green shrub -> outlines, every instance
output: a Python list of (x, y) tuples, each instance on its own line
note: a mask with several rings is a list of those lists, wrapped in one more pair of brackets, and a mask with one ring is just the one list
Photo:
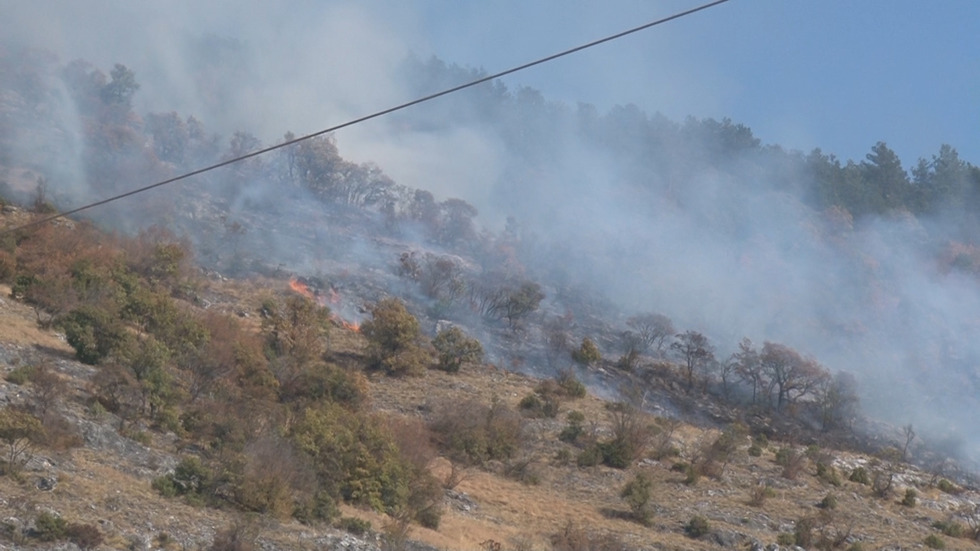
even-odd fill
[(701, 477), (701, 472), (697, 467), (693, 465), (687, 464), (684, 471), (685, 475), (684, 483), (687, 485), (696, 485), (699, 481)]
[(151, 484), (154, 490), (166, 497), (184, 496), (197, 504), (202, 504), (203, 495), (208, 489), (211, 482), (211, 472), (196, 456), (187, 456), (175, 468), (173, 473), (154, 479)]
[(47, 512), (42, 512), (36, 518), (33, 536), (40, 541), (51, 542), (65, 539), (66, 535), (67, 523), (64, 519), (57, 515)]
[(763, 451), (762, 447), (754, 443), (747, 450), (748, 455), (755, 457), (760, 457)]
[(582, 365), (589, 366), (596, 364), (601, 360), (601, 354), (595, 342), (590, 337), (584, 337), (581, 344), (577, 349), (572, 351), (572, 356), (573, 360)]
[(957, 486), (948, 480), (946, 479), (940, 479), (937, 483), (936, 487), (941, 491), (948, 494), (955, 495), (962, 493), (962, 490)]
[(964, 537), (967, 533), (965, 526), (954, 520), (950, 520), (945, 522), (939, 521), (934, 522), (932, 526), (947, 536), (955, 538), (959, 538)]
[(915, 507), (917, 500), (917, 493), (915, 489), (911, 488), (907, 488), (902, 501), (902, 505), (909, 507)]
[(827, 494), (821, 501), (817, 506), (823, 509), (830, 510), (836, 509), (837, 505), (837, 498), (832, 494)]
[(871, 479), (869, 474), (865, 468), (859, 466), (854, 469), (851, 473), (848, 479), (853, 482), (865, 485), (871, 485)]
[(370, 521), (361, 519), (354, 517), (342, 517), (335, 522), (335, 526), (339, 529), (350, 533), (354, 535), (361, 536), (368, 534), (373, 529)]
[(791, 533), (781, 533), (777, 535), (777, 544), (783, 546), (796, 546), (796, 538), (795, 534)]
[(652, 496), (653, 481), (647, 476), (643, 472), (639, 473), (622, 488), (620, 495), (627, 503), (635, 520), (645, 525), (649, 524), (650, 518), (649, 504)]
[(702, 537), (710, 532), (710, 525), (708, 520), (706, 517), (699, 515), (694, 515), (684, 527), (685, 534), (689, 537), (696, 539)]
[(595, 466), (602, 462), (603, 454), (598, 444), (593, 444), (583, 449), (579, 454), (576, 460), (579, 467), (588, 467)]
[(22, 365), (15, 368), (8, 373), (5, 378), (9, 382), (21, 386), (25, 385), (26, 383), (30, 381), (36, 369), (35, 365)]
[(945, 549), (945, 544), (944, 540), (940, 537), (934, 534), (929, 534), (924, 540), (924, 544), (928, 547), (932, 549)]
[(371, 310), (373, 317), (361, 326), (361, 334), (367, 338), (369, 361), (374, 368), (383, 370), (390, 375), (421, 375), (431, 360), (429, 353), (421, 346), (422, 340), (421, 328), (418, 319), (408, 311), (400, 300), (393, 298), (380, 300)]
[(828, 463), (821, 461), (816, 463), (816, 473), (818, 478), (834, 486), (840, 486), (842, 483), (841, 479), (835, 467)]
[(566, 419), (568, 424), (562, 430), (559, 434), (558, 440), (569, 443), (576, 443), (584, 432), (584, 427), (585, 415), (578, 411), (572, 411), (567, 414)]
[(527, 395), (519, 402), (518, 407), (527, 415), (531, 417), (544, 418), (553, 418), (557, 416), (560, 405), (557, 395), (551, 393), (543, 394), (536, 392), (532, 392)]
[(794, 532), (795, 545), (808, 549), (814, 544), (814, 530), (817, 526), (817, 522), (815, 518), (811, 517), (802, 517), (796, 521)]
[(161, 496), (169, 498), (175, 497), (178, 495), (177, 488), (174, 483), (171, 475), (165, 475), (155, 478), (151, 483), (151, 487), (161, 495)]
[(560, 387), (568, 398), (581, 398), (585, 396), (587, 391), (585, 385), (576, 378), (574, 374), (569, 371), (563, 371), (557, 376), (557, 381)]
[(483, 360), (484, 349), (479, 341), (466, 335), (463, 331), (456, 327), (451, 327), (438, 333), (431, 343), (438, 352), (438, 368), (449, 373), (456, 373), (464, 363), (477, 363)]

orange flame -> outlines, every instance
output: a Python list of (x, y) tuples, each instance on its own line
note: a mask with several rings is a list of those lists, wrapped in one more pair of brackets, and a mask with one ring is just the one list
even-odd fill
[[(338, 304), (342, 301), (340, 295), (333, 289), (329, 289), (329, 293), (327, 296), (321, 295), (296, 278), (291, 278), (289, 282), (289, 286), (291, 290), (308, 298), (315, 301), (318, 305), (325, 306), (328, 302), (331, 304)], [(331, 314), (331, 319), (340, 326), (348, 330), (355, 332), (360, 332), (360, 323), (355, 321), (351, 322), (347, 321), (335, 314)]]
[(337, 324), (344, 328), (354, 332), (360, 332), (360, 323), (355, 321), (353, 322), (349, 322), (343, 319), (336, 315), (332, 315), (331, 318)]
[(305, 284), (295, 278), (291, 278), (289, 282), (289, 287), (294, 291), (314, 301), (321, 306), (325, 305), (324, 297), (320, 296), (312, 290)]

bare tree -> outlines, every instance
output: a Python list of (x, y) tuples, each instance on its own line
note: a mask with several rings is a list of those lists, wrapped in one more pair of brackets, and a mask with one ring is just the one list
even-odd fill
[(905, 442), (902, 449), (902, 462), (906, 461), (908, 456), (908, 450), (912, 442), (916, 436), (912, 423), (903, 426), (903, 434), (905, 438)]
[(696, 371), (702, 370), (714, 360), (713, 348), (706, 336), (697, 331), (689, 330), (676, 336), (677, 340), (672, 343), (670, 347), (683, 363), (687, 381), (688, 391), (693, 390)]
[(636, 315), (628, 319), (626, 323), (633, 331), (631, 340), (636, 347), (636, 351), (641, 355), (653, 348), (658, 357), (662, 356), (667, 339), (674, 335), (675, 331), (672, 321), (666, 315), (654, 313)]

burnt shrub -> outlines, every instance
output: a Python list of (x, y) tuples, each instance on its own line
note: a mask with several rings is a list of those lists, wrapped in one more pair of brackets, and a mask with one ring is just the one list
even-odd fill
[(65, 529), (65, 534), (68, 540), (75, 544), (80, 548), (85, 550), (98, 548), (103, 542), (105, 538), (97, 526), (89, 524), (71, 523)]

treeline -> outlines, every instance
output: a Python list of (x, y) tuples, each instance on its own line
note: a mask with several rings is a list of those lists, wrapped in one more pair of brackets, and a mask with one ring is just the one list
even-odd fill
[[(617, 106), (602, 114), (591, 104), (568, 105), (546, 100), (538, 91), (527, 88), (509, 89), (501, 82), (491, 82), (395, 116), (400, 124), (422, 130), (468, 125), (481, 126), (498, 134), (514, 156), (524, 159), (528, 166), (545, 168), (569, 142), (569, 135), (580, 139), (597, 153), (611, 156), (626, 172), (629, 179), (638, 178), (659, 192), (672, 186), (690, 186), (698, 174), (713, 169), (738, 175), (737, 184), (749, 192), (765, 188), (789, 192), (818, 211), (837, 206), (855, 219), (898, 211), (908, 212), (918, 216), (949, 211), (970, 212), (980, 204), (980, 168), (960, 158), (955, 148), (943, 144), (935, 155), (904, 164), (884, 142), (875, 143), (864, 159), (845, 161), (817, 149), (807, 153), (788, 151), (777, 145), (763, 145), (748, 126), (731, 121), (690, 117), (680, 123), (668, 119), (659, 113), (649, 114), (634, 105)], [(404, 77), (420, 95), (485, 76), (482, 71), (460, 67), (435, 58), (425, 60), (411, 58), (405, 62)]]

